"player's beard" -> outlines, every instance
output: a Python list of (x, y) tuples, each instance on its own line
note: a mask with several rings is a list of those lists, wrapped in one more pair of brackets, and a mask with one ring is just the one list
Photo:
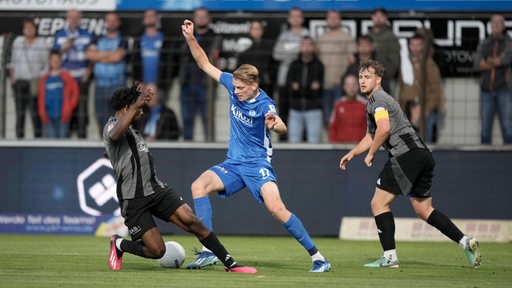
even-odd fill
[(363, 92), (361, 89), (360, 91), (361, 95), (366, 97), (367, 96), (368, 96), (371, 91), (369, 92), (370, 91)]
[(204, 24), (200, 25), (196, 25), (196, 28), (199, 29), (203, 30), (208, 28), (208, 25), (207, 24)]

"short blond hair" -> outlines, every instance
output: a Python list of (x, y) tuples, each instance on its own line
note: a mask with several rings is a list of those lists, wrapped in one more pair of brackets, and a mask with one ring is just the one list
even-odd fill
[(258, 69), (254, 66), (249, 64), (242, 64), (240, 67), (233, 72), (233, 78), (241, 81), (247, 84), (257, 83), (259, 84), (260, 82), (259, 73)]

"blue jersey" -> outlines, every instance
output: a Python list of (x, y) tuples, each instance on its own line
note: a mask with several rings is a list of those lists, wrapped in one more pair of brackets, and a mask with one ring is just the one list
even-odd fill
[(86, 58), (86, 51), (92, 40), (92, 36), (87, 30), (80, 28), (76, 31), (70, 31), (67, 27), (56, 32), (55, 36), (53, 49), (57, 50), (61, 50), (65, 43), (70, 39), (72, 39), (72, 45), (62, 56), (62, 68), (68, 71), (74, 78), (79, 80), (84, 74), (88, 65), (88, 62)]
[[(99, 62), (95, 63), (94, 68), (94, 72), (95, 76), (96, 86), (101, 87), (114, 87), (121, 86), (125, 85), (126, 77), (126, 63), (124, 58), (120, 61), (115, 63), (107, 63)], [(94, 39), (92, 44), (97, 46), (98, 51), (115, 51), (119, 49), (125, 49), (126, 51), (128, 45), (126, 39), (123, 38), (119, 32), (115, 37), (111, 38), (105, 36), (101, 36)]]
[(63, 100), (63, 88), (64, 86), (62, 78), (58, 75), (56, 76), (50, 76), (46, 79), (45, 86), (45, 107), (47, 111), (48, 118), (53, 121), (60, 120), (62, 112)]
[(163, 42), (163, 35), (160, 31), (159, 33), (150, 36), (145, 33), (142, 35), (140, 47), (143, 66), (143, 81), (146, 83), (157, 83), (158, 77), (159, 66), (160, 58), (160, 53), (162, 48)]
[(233, 84), (233, 75), (229, 73), (223, 72), (220, 77), (220, 82), (228, 91), (230, 99), (230, 137), (227, 157), (230, 159), (245, 162), (251, 162), (257, 160), (265, 159), (270, 163), (272, 155), (272, 145), (270, 140), (269, 131), (265, 125), (265, 115), (269, 112), (276, 114), (275, 103), (264, 91), (260, 89), (260, 94), (254, 99), (247, 101), (239, 101), (236, 95), (234, 94), (235, 88)]

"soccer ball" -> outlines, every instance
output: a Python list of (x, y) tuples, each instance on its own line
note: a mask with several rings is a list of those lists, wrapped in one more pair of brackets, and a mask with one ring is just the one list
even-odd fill
[(166, 248), (166, 252), (162, 258), (158, 259), (158, 261), (161, 267), (175, 269), (179, 268), (183, 263), (185, 259), (185, 251), (182, 245), (177, 242), (173, 241), (169, 241), (165, 243)]

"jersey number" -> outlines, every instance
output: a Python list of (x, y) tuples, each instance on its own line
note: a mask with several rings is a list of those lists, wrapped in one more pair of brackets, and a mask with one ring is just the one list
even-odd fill
[(269, 170), (265, 168), (261, 168), (259, 171), (263, 178), (264, 179), (268, 178), (270, 175), (270, 174)]

